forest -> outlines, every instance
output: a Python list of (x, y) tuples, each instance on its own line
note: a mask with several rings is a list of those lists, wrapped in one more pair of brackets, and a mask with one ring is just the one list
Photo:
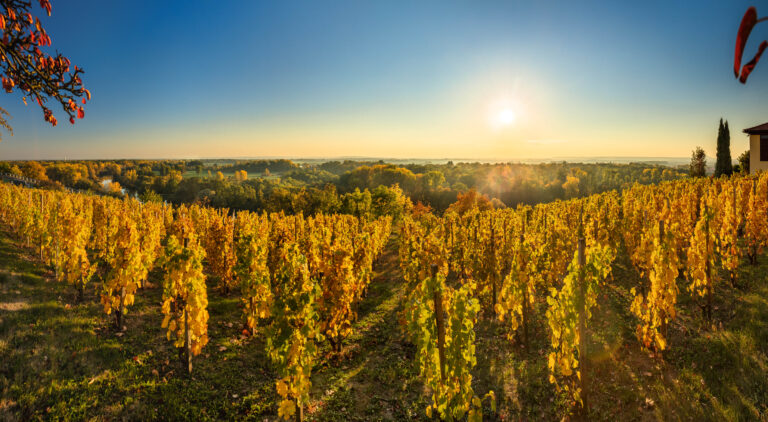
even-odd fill
[(204, 203), (215, 207), (260, 212), (284, 212), (288, 214), (346, 213), (360, 215), (368, 213), (378, 216), (395, 213), (419, 203), (439, 213), (443, 212), (463, 194), (473, 190), (487, 197), (496, 208), (508, 207), (575, 198), (629, 187), (634, 183), (649, 184), (678, 179), (687, 175), (687, 169), (642, 163), (620, 164), (570, 163), (521, 164), (517, 163), (496, 164), (478, 163), (414, 164), (397, 165), (380, 162), (328, 161), (314, 164), (296, 163), (289, 160), (254, 160), (248, 161), (226, 160), (164, 160), (156, 161), (126, 160), (104, 161), (48, 161), (0, 162), (0, 173), (20, 175), (34, 179), (51, 188), (68, 188), (80, 191), (135, 196), (147, 201), (167, 201), (175, 204), (188, 203)]

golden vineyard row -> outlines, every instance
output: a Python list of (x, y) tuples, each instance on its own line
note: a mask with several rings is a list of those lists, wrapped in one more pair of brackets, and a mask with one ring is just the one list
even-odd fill
[(0, 218), (7, 227), (55, 271), (56, 278), (76, 286), (81, 295), (88, 286), (95, 285), (106, 314), (113, 315), (118, 328), (151, 270), (158, 267), (162, 273), (164, 327), (175, 346), (186, 350), (188, 370), (192, 370), (192, 356), (198, 355), (207, 342), (208, 288), (217, 288), (227, 292), (238, 289), (243, 303), (243, 320), (251, 333), (264, 329), (268, 353), (278, 372), (277, 391), (282, 398), (278, 414), (286, 418), (299, 413), (308, 399), (310, 375), (319, 342), (326, 338), (335, 350), (349, 333), (356, 316), (356, 307), (371, 280), (374, 262), (389, 239), (391, 222), (390, 217), (369, 221), (346, 215), (288, 216), (281, 214), (260, 215), (245, 211), (235, 213), (198, 206), (174, 206), (97, 196), (30, 189), (0, 183)]
[[(433, 395), (427, 414), (437, 413), (443, 419), (481, 420), (484, 400), (496, 407), (493, 391), (479, 397), (473, 390), (471, 373), (475, 365), (475, 325), (481, 312), (502, 325), (508, 338), (528, 346), (530, 322), (537, 303), (544, 303), (551, 349), (548, 354), (550, 381), (583, 405), (588, 325), (600, 291), (618, 254), (626, 255), (642, 277), (632, 293), (631, 312), (637, 317), (636, 334), (643, 347), (660, 351), (668, 346), (668, 325), (676, 316), (678, 288), (688, 289), (700, 302), (705, 320), (711, 321), (715, 288), (721, 280), (736, 285), (738, 264), (746, 258), (754, 262), (768, 242), (768, 175), (727, 179), (691, 179), (600, 194), (581, 199), (507, 209), (450, 213), (440, 217), (428, 213), (406, 216), (400, 224), (399, 261), (408, 288), (401, 318), (407, 337), (416, 347), (420, 373)], [(351, 331), (357, 307), (371, 279), (373, 264), (389, 238), (391, 219), (368, 220), (343, 215), (287, 216), (280, 214), (231, 213), (193, 205), (175, 207), (159, 204), (0, 185), (0, 218), (14, 234), (54, 269), (57, 279), (71, 283), (81, 292), (89, 285), (97, 288), (105, 313), (114, 316), (117, 327), (153, 268), (161, 270), (163, 291), (163, 327), (176, 347), (184, 348), (191, 372), (191, 359), (207, 344), (207, 289), (240, 293), (246, 330), (265, 336), (267, 352), (279, 375), (275, 388), (282, 398), (277, 413), (282, 417), (300, 416), (309, 398), (310, 377), (319, 342), (327, 340), (335, 352)]]
[[(713, 297), (721, 274), (724, 281), (737, 285), (737, 267), (744, 257), (754, 262), (768, 242), (768, 173), (750, 177), (736, 177), (729, 179), (689, 179), (652, 185), (636, 185), (620, 193), (614, 191), (579, 199), (507, 209), (485, 210), (472, 209), (462, 214), (452, 212), (440, 217), (429, 214), (407, 216), (401, 227), (399, 253), (402, 272), (410, 287), (405, 316), (408, 335), (418, 347), (422, 375), (435, 393), (429, 413), (436, 409), (444, 419), (456, 418), (468, 411), (473, 418), (482, 401), (472, 392), (470, 371), (475, 364), (474, 334), (470, 332), (480, 310), (506, 328), (507, 336), (527, 346), (531, 313), (537, 300), (545, 303), (551, 347), (549, 354), (550, 381), (582, 405), (583, 359), (591, 311), (596, 306), (600, 285), (610, 276), (612, 263), (619, 252), (626, 254), (641, 277), (641, 282), (632, 288), (631, 313), (637, 317), (636, 335), (643, 347), (662, 352), (668, 345), (668, 325), (675, 317), (679, 288), (688, 289), (703, 308), (703, 317), (711, 322)], [(447, 315), (456, 321), (441, 321)]]

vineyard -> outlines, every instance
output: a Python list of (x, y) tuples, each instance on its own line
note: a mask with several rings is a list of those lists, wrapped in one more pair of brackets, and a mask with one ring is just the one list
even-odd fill
[(239, 212), (193, 205), (170, 206), (157, 203), (0, 185), (0, 219), (3, 223), (0, 325), (1, 415), (22, 420), (34, 418), (224, 419), (367, 420), (438, 419), (479, 421), (576, 416), (631, 419), (758, 419), (768, 417), (768, 283), (764, 250), (768, 245), (768, 175), (724, 179), (687, 179), (513, 209), (464, 209), (437, 216), (419, 209), (397, 220), (322, 214), (311, 216)]

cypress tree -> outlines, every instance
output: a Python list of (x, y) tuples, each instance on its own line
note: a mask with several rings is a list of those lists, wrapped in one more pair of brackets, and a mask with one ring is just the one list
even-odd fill
[(724, 124), (721, 117), (718, 133), (717, 144), (716, 161), (714, 175), (716, 177), (723, 175), (730, 176), (732, 173), (732, 163), (730, 151), (730, 134), (727, 120)]
[(725, 172), (728, 176), (732, 175), (733, 171), (733, 167), (730, 148), (730, 133), (728, 121), (726, 119), (724, 128), (725, 160), (724, 168)]

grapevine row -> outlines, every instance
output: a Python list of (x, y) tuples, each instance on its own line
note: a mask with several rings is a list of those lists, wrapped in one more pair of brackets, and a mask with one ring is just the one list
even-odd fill
[[(481, 313), (505, 328), (505, 337), (529, 348), (532, 313), (539, 302), (545, 305), (551, 344), (549, 356), (550, 381), (568, 393), (574, 402), (582, 404), (583, 369), (590, 321), (601, 286), (611, 277), (613, 262), (622, 251), (641, 276), (639, 283), (632, 287), (630, 311), (636, 318), (636, 336), (643, 347), (661, 352), (669, 346), (669, 327), (677, 315), (677, 298), (682, 285), (699, 299), (703, 318), (710, 324), (716, 287), (722, 280), (738, 287), (738, 267), (746, 256), (752, 264), (768, 242), (768, 173), (728, 179), (688, 179), (651, 186), (635, 185), (621, 192), (608, 192), (580, 199), (506, 209), (480, 210), (476, 207), (439, 216), (426, 213), (405, 217), (400, 230), (399, 254), (401, 268), (410, 293), (405, 330), (426, 358), (421, 357), (422, 376), (432, 386), (434, 407), (447, 400), (454, 408), (471, 409), (472, 396), (457, 403), (435, 383), (434, 355), (429, 347), (446, 348), (433, 335), (433, 322), (459, 313), (455, 310), (430, 307), (430, 291), (465, 292)], [(465, 312), (465, 326), (473, 326), (478, 315)], [(462, 362), (468, 372), (475, 364), (472, 355)], [(718, 273), (727, 274), (719, 281)], [(579, 255), (579, 241), (584, 243)]]
[(55, 279), (75, 285), (81, 301), (88, 286), (95, 287), (106, 315), (113, 316), (115, 326), (119, 329), (152, 270), (162, 272), (162, 327), (174, 345), (185, 353), (189, 373), (192, 369), (192, 357), (200, 354), (208, 339), (208, 294), (213, 288), (225, 294), (237, 291), (243, 303), (242, 319), (249, 334), (262, 332), (266, 337), (266, 350), (279, 375), (275, 388), (282, 399), (277, 412), (286, 419), (301, 412), (308, 399), (310, 375), (319, 342), (327, 339), (334, 351), (340, 351), (343, 340), (349, 335), (357, 315), (357, 305), (365, 295), (372, 276), (374, 263), (388, 242), (391, 224), (390, 217), (368, 220), (346, 215), (288, 216), (281, 214), (232, 213), (195, 205), (174, 206), (124, 199), (31, 189), (0, 183), (0, 220), (55, 273)]

